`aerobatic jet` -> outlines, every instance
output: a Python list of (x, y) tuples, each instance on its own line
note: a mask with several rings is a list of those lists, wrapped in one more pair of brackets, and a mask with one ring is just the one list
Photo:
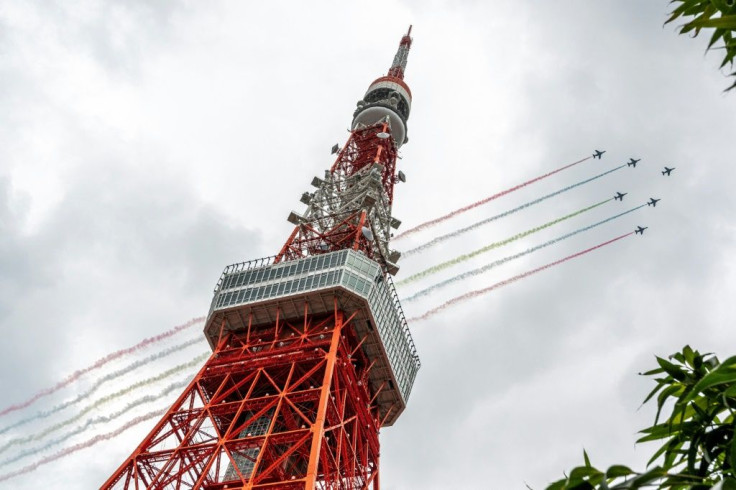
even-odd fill
[(638, 226), (635, 231), (635, 234), (639, 234), (643, 235), (644, 231), (649, 227), (646, 227)]
[(606, 152), (605, 150), (601, 151), (602, 150), (595, 150), (593, 156), (594, 160), (596, 158), (601, 159), (602, 154)]
[(675, 168), (669, 168), (665, 166), (663, 172), (662, 170), (662, 175), (667, 175), (668, 177)]
[(636, 159), (630, 158), (629, 162), (627, 162), (627, 165), (635, 168), (637, 163), (642, 159)]
[(647, 202), (647, 205), (651, 206), (656, 207), (656, 203), (660, 201), (661, 199), (650, 198), (650, 201)]
[(616, 192), (615, 197), (614, 195), (614, 200), (618, 200), (622, 201), (624, 196), (628, 194), (626, 193)]

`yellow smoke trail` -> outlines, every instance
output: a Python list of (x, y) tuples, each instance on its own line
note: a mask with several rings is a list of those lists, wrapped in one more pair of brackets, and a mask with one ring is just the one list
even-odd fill
[(190, 369), (209, 357), (210, 353), (206, 352), (189, 361), (181, 364), (150, 378), (135, 383), (114, 393), (105, 396), (88, 405), (75, 415), (42, 431), (27, 437), (11, 440), (6, 446), (8, 447), (12, 445), (39, 440), (55, 432), (76, 422), (89, 412), (126, 395), (135, 390), (148, 386), (172, 376), (183, 371)]
[[(46, 442), (44, 445), (22, 451), (16, 454), (10, 458), (0, 462), (0, 467), (13, 463), (19, 460), (45, 451), (64, 442), (77, 435), (98, 424), (107, 424), (115, 420), (138, 406), (153, 402), (167, 396), (171, 393), (179, 390), (189, 384), (189, 375), (187, 378), (170, 384), (158, 393), (146, 395), (135, 400), (116, 412), (110, 414), (88, 419), (85, 423), (66, 433), (61, 436)], [(45, 437), (46, 433), (43, 432), (24, 439), (17, 439), (11, 442), (18, 444)]]
[(539, 245), (530, 248), (526, 250), (506, 257), (481, 267), (470, 270), (434, 284), (407, 297), (401, 299), (401, 303), (410, 302), (422, 297), (426, 296), (432, 292), (454, 283), (483, 273), (496, 267), (539, 250), (555, 244), (561, 241), (587, 231), (601, 225), (633, 212), (646, 206), (646, 204), (643, 204), (593, 224), (584, 227)]
[(491, 244), (466, 254), (464, 254), (447, 261), (431, 267), (412, 275), (405, 279), (396, 283), (397, 286), (411, 283), (441, 271), (454, 265), (461, 263), (486, 252), (500, 247), (545, 229), (559, 223), (589, 211), (613, 200), (613, 198), (605, 200), (539, 226), (523, 232), (506, 239)]

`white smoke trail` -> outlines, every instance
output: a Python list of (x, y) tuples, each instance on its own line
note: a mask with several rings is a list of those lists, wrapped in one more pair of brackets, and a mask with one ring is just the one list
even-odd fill
[(476, 250), (456, 257), (418, 272), (396, 283), (397, 286), (414, 282), (428, 276), (439, 272), (447, 268), (463, 262), (469, 260), (474, 257), (526, 237), (593, 209), (613, 200), (613, 198), (611, 198), (579, 210), (546, 223), (526, 231), (517, 234), (498, 242), (495, 242)]
[(526, 250), (503, 258), (481, 267), (457, 275), (428, 287), (410, 296), (401, 299), (402, 302), (410, 302), (420, 298), (426, 296), (432, 292), (459, 281), (481, 274), (501, 265), (557, 243), (571, 237), (599, 226), (646, 206), (641, 205), (593, 224), (579, 229)]
[[(136, 362), (118, 371), (109, 374), (103, 377), (88, 390), (84, 393), (79, 395), (73, 399), (55, 406), (49, 410), (41, 411), (30, 417), (21, 420), (0, 430), (0, 434), (35, 420), (48, 417), (62, 410), (87, 398), (105, 382), (114, 379), (154, 360), (162, 358), (187, 346), (201, 341), (201, 338), (197, 338), (158, 353)], [(52, 431), (67, 425), (77, 419), (90, 410), (138, 387), (147, 385), (194, 365), (209, 354), (203, 354), (188, 363), (180, 365), (165, 372), (157, 376), (134, 384), (124, 390), (115, 394), (104, 397), (85, 409), (76, 417), (54, 426)], [(9, 443), (3, 447), (3, 450), (13, 444)]]
[(587, 157), (530, 180), (475, 202), (451, 212), (438, 218), (433, 219), (416, 226), (399, 234), (392, 240), (400, 240), (400, 239), (438, 224), (460, 214), (515, 191), (556, 174), (564, 170), (591, 159), (593, 157)]
[(463, 234), (479, 227), (510, 215), (563, 193), (603, 177), (622, 168), (626, 167), (626, 165), (622, 165), (585, 180), (561, 189), (502, 213), (482, 220), (450, 233), (436, 237), (429, 241), (412, 249), (405, 251), (402, 255), (406, 257), (416, 254), (447, 240)]
[(427, 311), (421, 315), (407, 319), (408, 323), (425, 320), (457, 304), (462, 303), (471, 299), (488, 293), (492, 291), (510, 284), (568, 261), (586, 254), (634, 234), (634, 232), (630, 232), (579, 252), (537, 268), (517, 275), (482, 289), (471, 291), (462, 295), (455, 297), (436, 307)]
[[(47, 450), (66, 441), (76, 435), (83, 432), (94, 425), (111, 422), (134, 408), (147, 403), (153, 402), (168, 395), (172, 392), (187, 386), (189, 382), (188, 378), (169, 385), (156, 395), (147, 395), (136, 400), (130, 403), (120, 410), (109, 415), (92, 418), (88, 419), (85, 423), (68, 432), (60, 437), (49, 441), (42, 446), (23, 451), (19, 453), (15, 456), (0, 463), (0, 467), (13, 463), (26, 457), (34, 455)], [(43, 438), (49, 433), (47, 432), (42, 432), (33, 436), (29, 436), (18, 443), (24, 443)]]
[(96, 444), (99, 442), (114, 438), (136, 425), (147, 420), (163, 415), (166, 409), (155, 411), (136, 417), (114, 431), (98, 435), (86, 441), (76, 444), (44, 458), (13, 472), (0, 475), (0, 482), (31, 472), (43, 465), (54, 461)]
[(76, 371), (63, 380), (51, 387), (41, 390), (23, 402), (12, 405), (0, 411), (0, 417), (12, 412), (27, 407), (39, 399), (49, 395), (76, 381), (85, 374), (100, 368), (106, 364), (114, 360), (136, 352), (177, 334), (203, 321), (205, 317), (198, 317), (155, 336), (147, 338), (135, 345), (131, 347), (114, 352), (98, 360), (90, 366)]

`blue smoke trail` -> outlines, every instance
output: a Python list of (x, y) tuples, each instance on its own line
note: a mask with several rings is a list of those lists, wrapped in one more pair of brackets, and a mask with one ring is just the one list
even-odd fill
[[(50, 409), (45, 411), (41, 411), (32, 416), (26, 418), (0, 429), (0, 435), (12, 429), (41, 418), (45, 418), (58, 412), (87, 398), (104, 384), (153, 361), (160, 359), (195, 344), (204, 343), (203, 337), (199, 336), (183, 343), (176, 345), (130, 364), (122, 369), (115, 371), (104, 376), (98, 380), (85, 392), (70, 400), (57, 405)], [(8, 445), (5, 445), (0, 451), (7, 449)]]
[[(8, 465), (26, 457), (34, 455), (47, 450), (66, 441), (76, 435), (83, 432), (92, 426), (98, 424), (111, 422), (136, 407), (148, 403), (155, 401), (167, 395), (188, 385), (189, 381), (187, 379), (173, 383), (165, 388), (159, 393), (155, 395), (148, 395), (140, 398), (130, 403), (120, 410), (109, 415), (88, 419), (84, 424), (77, 427), (73, 430), (55, 439), (48, 441), (45, 445), (20, 452), (12, 458), (0, 462), (0, 467)], [(36, 439), (41, 439), (47, 435), (49, 431), (45, 431), (35, 436), (37, 437), (32, 436), (18, 442), (23, 443)]]
[(480, 221), (450, 233), (436, 237), (429, 241), (412, 249), (403, 252), (403, 256), (407, 257), (418, 253), (447, 240), (460, 235), (491, 222), (510, 215), (563, 193), (603, 177), (622, 168), (626, 167), (626, 165), (622, 165), (590, 178), (564, 188), (534, 200), (502, 213)]
[(70, 455), (84, 449), (92, 446), (100, 442), (112, 439), (136, 425), (147, 420), (163, 415), (166, 411), (165, 409), (155, 411), (136, 417), (114, 431), (97, 435), (90, 439), (73, 445), (13, 472), (4, 474), (0, 474), (0, 482), (28, 473), (37, 469), (38, 467)]
[(477, 256), (521, 239), (589, 211), (609, 202), (614, 199), (611, 198), (581, 209), (536, 227), (517, 234), (500, 241), (492, 243), (481, 248), (465, 254), (460, 255), (439, 264), (432, 266), (414, 274), (395, 284), (398, 286), (414, 282), (428, 276), (439, 272), (447, 268), (471, 259)]
[(508, 256), (481, 267), (460, 274), (435, 284), (401, 300), (403, 302), (410, 302), (425, 296), (436, 290), (440, 289), (450, 284), (481, 274), (498, 266), (552, 245), (566, 239), (616, 219), (646, 206), (646, 203), (593, 224), (579, 229), (526, 250), (513, 255)]

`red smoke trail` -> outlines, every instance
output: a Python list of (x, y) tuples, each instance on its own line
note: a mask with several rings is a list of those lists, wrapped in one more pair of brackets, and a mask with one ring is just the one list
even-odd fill
[(131, 347), (114, 352), (100, 359), (90, 366), (76, 371), (63, 380), (51, 387), (40, 391), (27, 400), (23, 402), (10, 406), (0, 411), (0, 417), (10, 413), (27, 407), (39, 399), (46, 396), (50, 395), (75, 381), (85, 374), (97, 369), (114, 360), (137, 351), (143, 348), (161, 341), (195, 325), (204, 320), (204, 317), (197, 317), (181, 325), (175, 327), (156, 336), (147, 338), (135, 345)]
[(634, 234), (634, 232), (630, 232), (592, 247), (540, 267), (512, 277), (485, 288), (469, 292), (450, 300), (435, 308), (431, 309), (419, 316), (408, 319), (408, 322), (425, 320), (451, 306), (484, 294), (522, 279), (590, 252)]
[(414, 227), (394, 237), (393, 240), (397, 240), (428, 228), (467, 211), (510, 193), (522, 188), (526, 186), (539, 181), (592, 158), (588, 157), (567, 165), (513, 187), (458, 209), (438, 218), (428, 221)]
[(41, 459), (36, 462), (21, 469), (13, 472), (0, 475), (0, 482), (1, 482), (32, 471), (43, 465), (74, 453), (80, 450), (96, 444), (102, 441), (111, 439), (117, 436), (123, 432), (136, 425), (152, 418), (161, 416), (166, 410), (158, 410), (146, 414), (133, 419), (116, 430), (105, 434), (98, 435), (84, 442), (76, 444), (54, 454)]

